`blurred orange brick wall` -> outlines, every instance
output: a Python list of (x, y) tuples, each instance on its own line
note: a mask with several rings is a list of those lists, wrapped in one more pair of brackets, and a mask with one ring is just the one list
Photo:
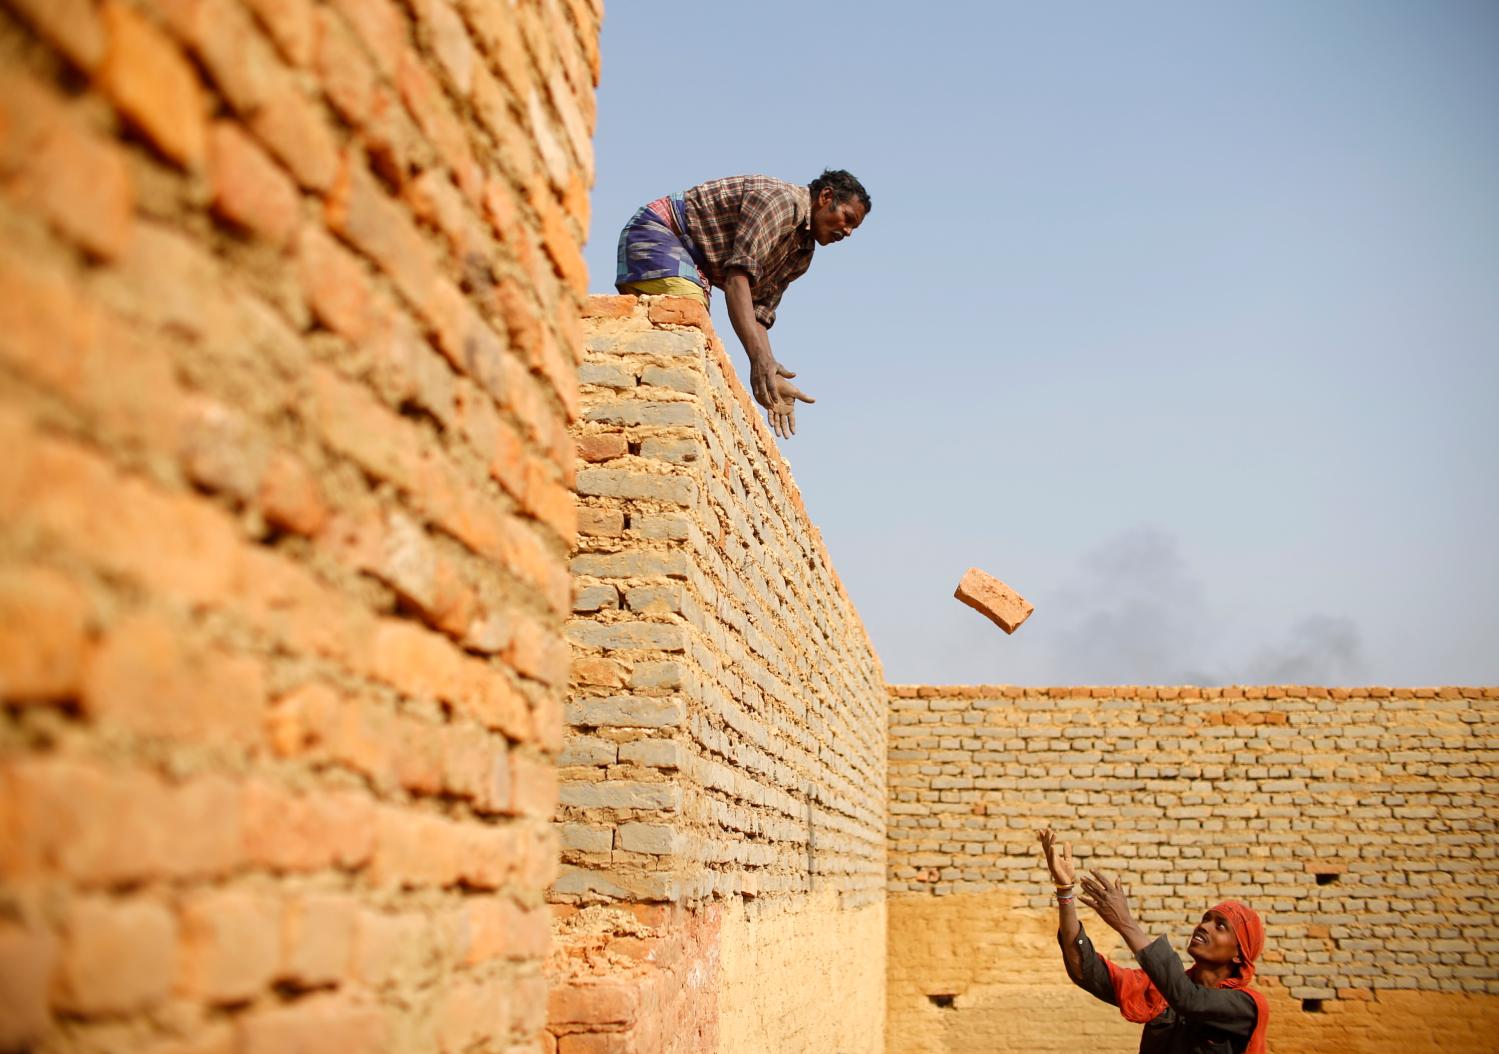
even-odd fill
[(196, 1052), (531, 1050), (545, 1020), (546, 889), (558, 867), (555, 763), (570, 656), (561, 631), (570, 606), (577, 371), (601, 4), (593, 0), (0, 0), (0, 935), (0, 1049)]

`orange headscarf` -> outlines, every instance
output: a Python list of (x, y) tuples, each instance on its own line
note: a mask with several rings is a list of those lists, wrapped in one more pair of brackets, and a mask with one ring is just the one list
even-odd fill
[[(1246, 1049), (1246, 1054), (1265, 1054), (1269, 1009), (1267, 997), (1249, 985), (1255, 973), (1254, 962), (1264, 947), (1264, 926), (1257, 913), (1239, 901), (1225, 901), (1212, 908), (1227, 919), (1238, 941), (1242, 962), (1237, 975), (1229, 977), (1219, 984), (1220, 988), (1241, 990), (1253, 999), (1257, 1008), (1256, 1024)], [(1167, 1007), (1166, 1000), (1143, 970), (1134, 969), (1126, 970), (1104, 959), (1123, 1018), (1141, 1024), (1154, 1019)], [(1198, 967), (1194, 966), (1186, 972), (1195, 981)]]

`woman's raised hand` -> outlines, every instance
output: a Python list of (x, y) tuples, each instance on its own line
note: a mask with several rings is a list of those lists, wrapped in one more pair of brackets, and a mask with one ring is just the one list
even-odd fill
[(1080, 900), (1095, 911), (1104, 922), (1112, 928), (1121, 932), (1134, 925), (1130, 911), (1126, 891), (1122, 883), (1115, 881), (1102, 871), (1092, 871), (1083, 877)]
[(1059, 888), (1075, 885), (1076, 875), (1069, 843), (1057, 843), (1055, 832), (1048, 828), (1040, 831), (1038, 835), (1054, 885)]

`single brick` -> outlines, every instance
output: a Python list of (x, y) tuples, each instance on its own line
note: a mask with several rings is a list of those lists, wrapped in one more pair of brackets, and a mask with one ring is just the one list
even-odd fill
[(612, 363), (585, 362), (578, 369), (578, 381), (583, 384), (620, 389), (631, 389), (637, 386), (637, 378), (633, 372), (620, 365)]
[(314, 6), (311, 0), (246, 0), (247, 5), (266, 28), (278, 48), (289, 61), (298, 66), (307, 66), (312, 59), (314, 42)]
[(115, 105), (171, 159), (189, 167), (198, 167), (204, 159), (206, 140), (206, 102), (195, 71), (172, 41), (121, 0), (107, 0), (102, 10), (109, 45), (98, 75), (100, 85)]
[(370, 113), (376, 94), (376, 83), (374, 70), (342, 18), (332, 10), (320, 8), (317, 13), (317, 44), (316, 71), (324, 92), (332, 105), (348, 121), (356, 127), (364, 124)]
[(378, 1006), (340, 994), (311, 996), (286, 1006), (276, 1006), (241, 1016), (236, 1022), (237, 1038), (235, 1049), (240, 1054), (313, 1054), (336, 1051), (340, 1054), (379, 1054), (389, 1049), (385, 1016)]
[(679, 811), (682, 800), (682, 788), (676, 784), (660, 783), (646, 783), (622, 780), (612, 780), (599, 783), (571, 783), (563, 785), (560, 790), (560, 803), (565, 806), (586, 808), (644, 809), (648, 810)]
[(631, 611), (650, 614), (680, 613), (682, 609), (682, 586), (675, 584), (660, 585), (652, 584), (629, 588), (625, 593), (626, 606)]
[(311, 894), (287, 902), (281, 930), (282, 957), (277, 977), (303, 987), (336, 984), (344, 978), (350, 965), (356, 905), (353, 897), (321, 894)]
[(0, 922), (0, 1049), (28, 1050), (41, 1039), (50, 1022), (48, 1002), (58, 955), (57, 942), (50, 932), (23, 928), (10, 922)]
[(494, 978), (474, 980), (460, 976), (444, 985), (435, 1002), (437, 1054), (454, 1054), (473, 1049), (476, 1042), (491, 1039), (508, 1031), (510, 1022), (509, 991), (508, 979)]
[(632, 295), (593, 295), (588, 297), (584, 304), (582, 314), (584, 318), (595, 318), (608, 319), (629, 317), (640, 303), (639, 297)]
[(582, 585), (576, 589), (572, 610), (576, 613), (590, 613), (605, 609), (618, 609), (620, 605), (619, 592), (616, 586), (606, 584)]
[(549, 821), (555, 813), (558, 799), (558, 778), (556, 765), (546, 758), (534, 756), (528, 752), (517, 750), (511, 754), (511, 790), (510, 811), (516, 814), (535, 817)]
[(577, 509), (578, 534), (587, 537), (616, 537), (624, 533), (624, 513), (618, 509), (603, 509), (584, 506)]
[(300, 460), (286, 452), (275, 452), (269, 460), (259, 485), (258, 498), (262, 512), (268, 521), (278, 527), (306, 537), (312, 537), (319, 533), (328, 520), (329, 511), (314, 477)]
[(635, 1021), (639, 1008), (640, 992), (635, 984), (605, 981), (598, 983), (583, 983), (559, 986), (552, 989), (548, 999), (548, 1022), (552, 1024), (629, 1025)]
[(640, 823), (627, 823), (620, 826), (617, 833), (618, 847), (626, 851), (657, 855), (671, 855), (679, 851), (682, 845), (682, 838), (675, 828), (663, 825)]
[(115, 900), (89, 897), (75, 902), (69, 912), (60, 981), (60, 1004), (67, 1010), (88, 1015), (129, 1012), (157, 1004), (169, 996), (177, 970), (178, 928), (170, 910), (160, 904), (142, 899)]
[(683, 652), (685, 646), (685, 631), (683, 626), (671, 623), (637, 622), (602, 623), (573, 621), (567, 627), (567, 637), (576, 644), (608, 650), (641, 649)]
[(587, 421), (627, 426), (690, 426), (698, 423), (700, 411), (695, 404), (688, 402), (660, 402), (630, 399), (613, 401), (587, 410), (583, 416)]
[(625, 551), (611, 554), (582, 554), (574, 557), (570, 565), (573, 575), (606, 578), (630, 578), (648, 576), (659, 576), (679, 578), (687, 578), (688, 564), (685, 554), (680, 552), (636, 551)]
[(645, 368), (640, 375), (640, 384), (647, 386), (660, 387), (691, 394), (702, 394), (704, 387), (704, 381), (701, 373), (695, 370), (677, 367), (669, 368), (651, 365)]
[(442, 734), (442, 785), (448, 792), (471, 799), (477, 809), (489, 813), (508, 812), (511, 806), (511, 788), (510, 755), (504, 740), (465, 723), (446, 726)]
[[(303, 227), (297, 251), (300, 281), (315, 316), (327, 328), (353, 341), (362, 340), (371, 333), (374, 323), (370, 283), (357, 259), (316, 226)], [(389, 349), (395, 342), (395, 334), (387, 331), (378, 347)]]
[(301, 94), (291, 77), (276, 80), (261, 106), (255, 110), (250, 122), (251, 130), (291, 172), (302, 186), (311, 190), (326, 191), (332, 186), (339, 167), (338, 146), (320, 108)]
[(579, 471), (577, 479), (577, 491), (579, 495), (655, 501), (684, 506), (691, 506), (697, 497), (696, 482), (686, 477), (636, 472), (625, 470), (596, 468)]
[(273, 244), (283, 246), (289, 242), (299, 220), (299, 196), (293, 181), (232, 121), (216, 121), (210, 133), (209, 173), (215, 208), (220, 215), (243, 229), (259, 233)]
[(641, 457), (677, 464), (692, 464), (706, 458), (706, 449), (700, 441), (693, 439), (666, 439), (650, 438), (642, 442), (640, 452)]
[(1004, 583), (976, 568), (971, 568), (963, 576), (953, 596), (987, 617), (1008, 634), (1013, 633), (1030, 615), (1034, 609), (1032, 605)]
[(679, 698), (617, 696), (604, 698), (575, 698), (567, 704), (565, 712), (567, 723), (575, 727), (632, 727), (653, 728), (681, 726), (686, 716), (685, 703)]
[(661, 769), (683, 769), (686, 759), (686, 753), (682, 745), (673, 740), (655, 739), (644, 739), (621, 744), (618, 753), (618, 759), (621, 763)]
[(356, 921), (351, 977), (372, 988), (380, 988), (403, 975), (420, 974), (423, 960), (432, 948), (429, 922), (423, 915), (413, 912), (396, 913), (369, 909), (359, 911)]
[(559, 767), (586, 766), (601, 766), (614, 764), (618, 758), (618, 747), (613, 741), (585, 735), (571, 735), (567, 739), (563, 750), (557, 761)]
[(94, 255), (108, 260), (120, 257), (129, 246), (134, 230), (134, 190), (123, 151), (117, 144), (86, 132), (53, 92), (26, 75), (9, 69), (0, 71), (0, 178), (6, 179), (8, 196), (42, 214), (56, 229)]
[(458, 823), (445, 817), (387, 806), (378, 809), (375, 833), (375, 851), (372, 863), (373, 876), (378, 883), (408, 887), (445, 886), (456, 883), (461, 873), (460, 855), (463, 849)]
[(56, 571), (38, 567), (13, 567), (0, 569), (0, 698), (9, 701), (64, 701), (75, 699), (81, 690), (90, 611), (87, 597), (75, 583)]
[(653, 323), (660, 325), (680, 325), (703, 329), (710, 325), (710, 318), (708, 310), (704, 304), (691, 297), (664, 296), (652, 300), (647, 315)]
[(625, 455), (628, 451), (628, 444), (624, 435), (617, 433), (591, 433), (576, 437), (577, 456), (587, 462), (601, 462)]
[(137, 613), (114, 628), (90, 662), (81, 699), (85, 712), (140, 733), (206, 743), (221, 741), (249, 744), (261, 739), (264, 698), (263, 674), (259, 663), (248, 657), (227, 655), (214, 648), (199, 646), (184, 638), (183, 631), (155, 613)]
[(685, 331), (645, 330), (628, 330), (594, 333), (585, 339), (585, 352), (591, 355), (651, 355), (672, 358), (696, 357), (702, 354), (704, 339), (702, 334)]
[(86, 72), (93, 72), (104, 57), (106, 49), (105, 30), (91, 0), (8, 0), (9, 6), (32, 24), (39, 34), (57, 47), (76, 65)]
[(631, 689), (682, 688), (687, 682), (687, 667), (682, 663), (669, 660), (636, 664), (630, 673), (628, 682)]
[(610, 687), (619, 687), (625, 683), (626, 669), (624, 665), (613, 659), (595, 656), (578, 656), (573, 659), (570, 679), (572, 683)]
[(278, 904), (268, 897), (238, 890), (202, 892), (189, 899), (183, 911), (184, 960), (182, 989), (214, 1003), (231, 1003), (253, 997), (274, 978), (280, 959), (281, 918)]
[(632, 1041), (633, 1031), (629, 1033), (617, 1032), (589, 1032), (567, 1033), (557, 1038), (556, 1054), (630, 1054), (634, 1048)]
[(463, 962), (471, 965), (499, 958), (519, 959), (542, 959), (550, 947), (550, 913), (543, 907), (525, 910), (505, 895), (481, 895), (467, 896), (459, 917), (468, 941)]

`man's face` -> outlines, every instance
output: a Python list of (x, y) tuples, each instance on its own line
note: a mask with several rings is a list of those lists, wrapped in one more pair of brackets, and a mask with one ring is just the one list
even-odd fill
[(1234, 962), (1239, 954), (1238, 941), (1227, 919), (1220, 913), (1210, 910), (1202, 916), (1201, 921), (1194, 930), (1187, 949), (1193, 959), (1204, 965), (1220, 965)]
[(811, 224), (814, 238), (819, 245), (827, 245), (844, 239), (860, 226), (865, 216), (866, 211), (862, 203), (855, 198), (837, 202), (832, 188), (823, 187), (820, 191), (817, 199), (813, 204)]

